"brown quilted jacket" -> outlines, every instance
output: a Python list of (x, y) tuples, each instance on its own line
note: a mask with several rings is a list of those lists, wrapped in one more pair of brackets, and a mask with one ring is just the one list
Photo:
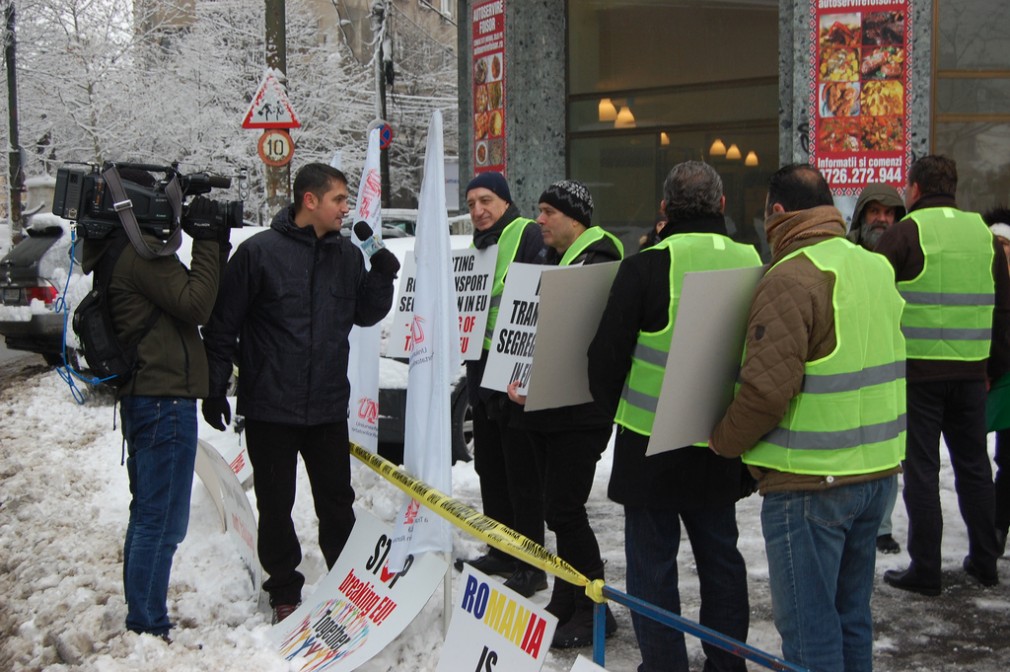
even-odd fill
[[(772, 249), (773, 266), (758, 284), (748, 320), (745, 357), (740, 376), (740, 390), (713, 432), (711, 445), (723, 457), (738, 457), (751, 448), (785, 416), (790, 400), (800, 392), (806, 362), (827, 356), (836, 346), (832, 300), (834, 281), (833, 275), (822, 272), (802, 255), (775, 266), (776, 262), (797, 249), (845, 235), (845, 226), (841, 214), (831, 205), (774, 215), (765, 223)], [(877, 473), (848, 476), (803, 475), (751, 467), (761, 493), (789, 490), (815, 490), (879, 478), (901, 471), (898, 467)]]

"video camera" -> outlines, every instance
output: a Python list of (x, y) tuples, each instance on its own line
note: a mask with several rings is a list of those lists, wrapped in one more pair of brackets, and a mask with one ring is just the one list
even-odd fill
[[(204, 194), (215, 188), (230, 188), (231, 178), (200, 172), (183, 175), (178, 170), (178, 164), (167, 166), (133, 163), (107, 163), (100, 168), (93, 164), (77, 164), (58, 168), (53, 205), (53, 214), (77, 222), (85, 239), (100, 239), (122, 226), (120, 216), (102, 173), (112, 165), (117, 168), (137, 222), (142, 229), (162, 238), (170, 234), (175, 224), (175, 215), (165, 189), (174, 176), (184, 196)], [(243, 226), (243, 200), (225, 202), (212, 201), (215, 207), (214, 222), (218, 228), (239, 228)], [(187, 206), (183, 206), (181, 216), (186, 217)], [(163, 178), (157, 179), (153, 173), (163, 174)]]

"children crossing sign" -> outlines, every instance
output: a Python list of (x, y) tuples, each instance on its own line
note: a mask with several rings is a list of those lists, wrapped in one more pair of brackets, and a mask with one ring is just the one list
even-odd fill
[(270, 67), (266, 73), (253, 99), (242, 123), (242, 127), (248, 129), (282, 129), (299, 128), (300, 124), (281, 82), (282, 73)]

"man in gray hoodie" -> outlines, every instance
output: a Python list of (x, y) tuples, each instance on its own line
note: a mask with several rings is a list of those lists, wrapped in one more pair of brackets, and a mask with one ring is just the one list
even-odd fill
[[(901, 197), (893, 186), (887, 184), (873, 183), (866, 186), (861, 192), (852, 215), (850, 229), (847, 236), (850, 241), (872, 251), (883, 233), (893, 224), (905, 216), (906, 211)], [(896, 554), (900, 552), (900, 544), (893, 538), (891, 519), (897, 496), (898, 488), (894, 487), (886, 507), (876, 541), (877, 551), (888, 554)], [(897, 486), (897, 474), (893, 478)]]
[(850, 229), (847, 236), (850, 241), (872, 251), (883, 233), (891, 225), (905, 216), (906, 211), (901, 197), (893, 186), (887, 184), (873, 183), (866, 186), (861, 192), (852, 215)]

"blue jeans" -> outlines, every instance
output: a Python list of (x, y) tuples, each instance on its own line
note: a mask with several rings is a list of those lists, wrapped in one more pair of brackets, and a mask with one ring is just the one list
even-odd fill
[(125, 594), (128, 608), (126, 626), (130, 631), (160, 635), (167, 634), (171, 626), (167, 611), (167, 593), (173, 556), (179, 543), (184, 539), (187, 530), (197, 442), (196, 400), (170, 397), (126, 396), (121, 401), (122, 431), (127, 443), (127, 468), (132, 499), (124, 549), (123, 573)]
[[(625, 506), (625, 549), (627, 560), (627, 592), (679, 615), (680, 605), (677, 558), (681, 534), (681, 520), (687, 532), (695, 559), (699, 582), (701, 603), (699, 619), (702, 624), (742, 642), (746, 640), (749, 624), (749, 609), (746, 569), (743, 558), (737, 548), (738, 533), (734, 504), (718, 508), (683, 511), (646, 507)], [(632, 611), (632, 620), (642, 657), (638, 672), (689, 672), (684, 634)], [(744, 659), (703, 642), (706, 659), (704, 672), (743, 672), (746, 668)]]
[(897, 498), (898, 490), (898, 475), (894, 474), (891, 478), (895, 484), (892, 490), (892, 495), (886, 500), (881, 524), (878, 530), (878, 537), (892, 534), (893, 527), (892, 522), (892, 517)]
[(873, 632), (870, 599), (873, 590), (876, 553), (875, 540), (886, 504), (895, 486), (893, 478), (883, 478), (820, 491), (776, 492), (765, 495), (761, 514), (763, 534), (765, 538), (774, 621), (781, 638), (784, 658), (816, 672), (869, 672), (872, 668)]

